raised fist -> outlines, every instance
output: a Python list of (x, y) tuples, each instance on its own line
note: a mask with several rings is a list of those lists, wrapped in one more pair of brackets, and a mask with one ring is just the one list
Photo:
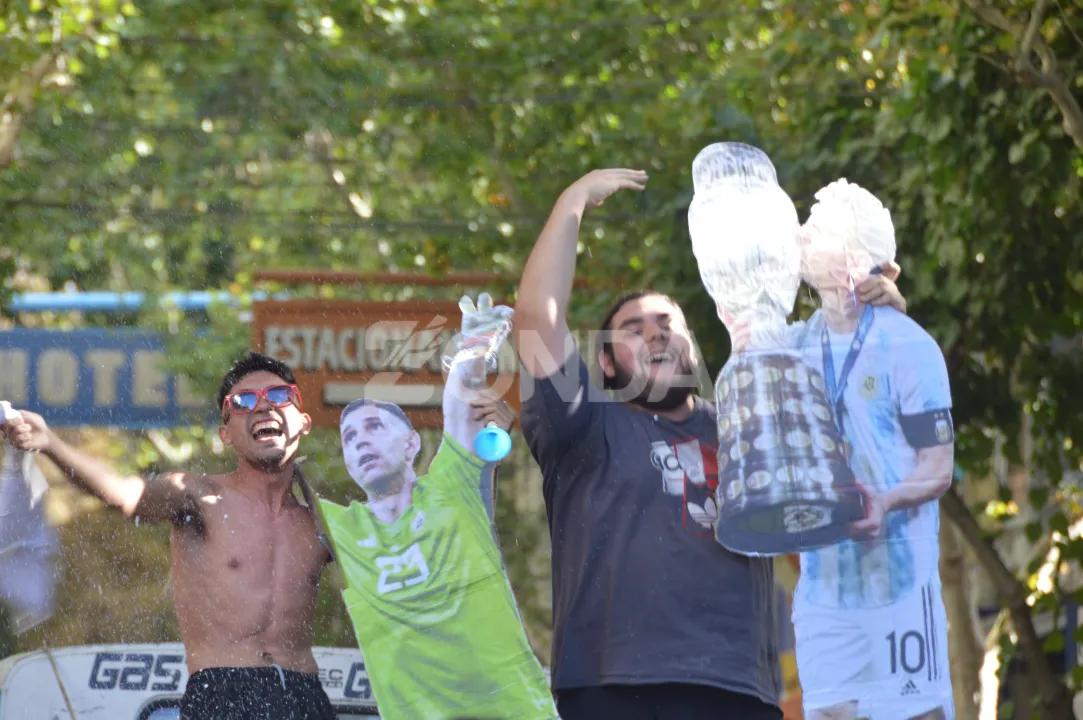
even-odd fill
[(25, 410), (20, 411), (14, 410), (8, 402), (0, 402), (0, 424), (5, 438), (16, 450), (25, 451), (38, 451), (43, 449), (49, 444), (49, 431), (47, 425), (41, 416)]

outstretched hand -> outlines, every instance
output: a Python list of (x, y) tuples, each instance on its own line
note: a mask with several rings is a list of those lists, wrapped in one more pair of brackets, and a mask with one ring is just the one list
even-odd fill
[(647, 173), (641, 170), (619, 169), (599, 169), (591, 172), (584, 176), (574, 183), (566, 190), (566, 194), (570, 195), (582, 200), (585, 208), (589, 209), (601, 206), (608, 198), (620, 190), (625, 189), (644, 191), (648, 177)]

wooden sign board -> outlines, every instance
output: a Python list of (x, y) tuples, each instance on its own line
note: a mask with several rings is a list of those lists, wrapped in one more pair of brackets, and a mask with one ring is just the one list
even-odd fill
[[(442, 402), (445, 379), (442, 357), (455, 351), (453, 340), (463, 317), (456, 302), (411, 301), (387, 303), (356, 301), (307, 299), (253, 302), (252, 348), (283, 361), (294, 371), (305, 409), (317, 427), (338, 427), (341, 410), (352, 401), (362, 397), (397, 404), (407, 413), (416, 429), (442, 429)], [(501, 349), (497, 371), (490, 376), (489, 387), (501, 394), (518, 413), (520, 406), (517, 358), (509, 338)]]

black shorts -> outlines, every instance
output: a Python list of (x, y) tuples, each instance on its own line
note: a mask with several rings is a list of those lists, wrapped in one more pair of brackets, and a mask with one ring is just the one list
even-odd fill
[(181, 701), (180, 720), (334, 720), (335, 716), (329, 700), (317, 676), (280, 669), (276, 667), (253, 667), (249, 668), (210, 668), (199, 671), (189, 677), (184, 695)]
[(655, 684), (651, 685), (608, 685), (561, 690), (556, 693), (558, 711), (562, 720), (782, 720), (783, 714), (779, 707), (767, 704), (755, 697), (712, 687), (688, 684)]

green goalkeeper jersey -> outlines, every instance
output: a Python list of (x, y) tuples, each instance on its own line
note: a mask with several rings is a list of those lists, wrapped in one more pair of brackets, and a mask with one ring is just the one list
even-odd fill
[(321, 499), (318, 508), (347, 587), (343, 594), (364, 658), (381, 717), (387, 720), (452, 720), (463, 717), (526, 720), (549, 720), (558, 716), (541, 665), (530, 649), (478, 486), (485, 464), (446, 434), (427, 474), (418, 478), (410, 507), (392, 524), (381, 523), (364, 503), (353, 502), (347, 508)]

